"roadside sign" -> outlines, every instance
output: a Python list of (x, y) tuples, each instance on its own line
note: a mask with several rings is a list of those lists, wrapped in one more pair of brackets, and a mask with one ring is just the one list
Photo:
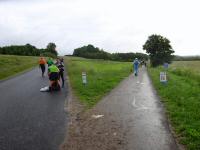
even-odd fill
[(166, 72), (160, 72), (160, 82), (164, 82), (163, 83), (167, 82)]
[(82, 72), (82, 83), (85, 84), (87, 83), (86, 72)]

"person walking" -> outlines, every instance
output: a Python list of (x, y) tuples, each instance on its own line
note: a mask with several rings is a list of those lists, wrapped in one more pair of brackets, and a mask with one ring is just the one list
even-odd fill
[(136, 77), (138, 74), (139, 64), (140, 64), (137, 58), (135, 58), (135, 60), (133, 62), (134, 73)]
[(48, 67), (52, 65), (53, 63), (54, 65), (52, 58), (48, 58), (47, 62), (48, 66)]
[(42, 77), (44, 77), (45, 70), (45, 66), (46, 62), (45, 58), (41, 57), (39, 60), (39, 66), (41, 69), (42, 73)]
[(61, 77), (62, 83), (62, 87), (64, 87), (64, 64), (63, 59), (58, 59), (56, 64), (59, 69), (59, 80)]

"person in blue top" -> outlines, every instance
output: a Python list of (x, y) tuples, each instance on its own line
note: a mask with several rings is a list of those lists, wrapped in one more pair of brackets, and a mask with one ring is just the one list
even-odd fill
[(133, 62), (134, 73), (136, 77), (138, 74), (139, 64), (140, 64), (138, 59), (136, 57), (135, 60)]

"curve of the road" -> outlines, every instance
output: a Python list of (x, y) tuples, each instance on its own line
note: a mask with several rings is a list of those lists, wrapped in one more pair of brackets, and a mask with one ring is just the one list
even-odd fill
[(40, 69), (36, 68), (35, 69), (13, 78), (0, 82), (0, 150), (57, 150), (59, 146), (62, 142), (64, 138), (66, 123), (66, 114), (64, 110), (64, 105), (67, 94), (67, 89), (63, 88), (60, 92), (51, 92), (53, 93), (45, 92), (39, 92), (40, 88), (48, 85), (48, 76), (41, 77)]

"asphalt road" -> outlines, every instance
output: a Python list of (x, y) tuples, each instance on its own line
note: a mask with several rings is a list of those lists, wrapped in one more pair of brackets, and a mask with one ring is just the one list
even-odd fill
[(67, 119), (66, 114), (64, 110), (64, 103), (67, 92), (67, 89), (62, 89), (62, 91), (49, 93), (50, 92), (39, 92), (40, 88), (48, 85), (48, 80), (47, 76), (43, 78), (38, 67), (33, 70), (28, 72), (11, 79), (4, 81), (0, 82), (0, 150), (57, 150), (59, 146), (62, 142), (64, 138), (66, 123)]

